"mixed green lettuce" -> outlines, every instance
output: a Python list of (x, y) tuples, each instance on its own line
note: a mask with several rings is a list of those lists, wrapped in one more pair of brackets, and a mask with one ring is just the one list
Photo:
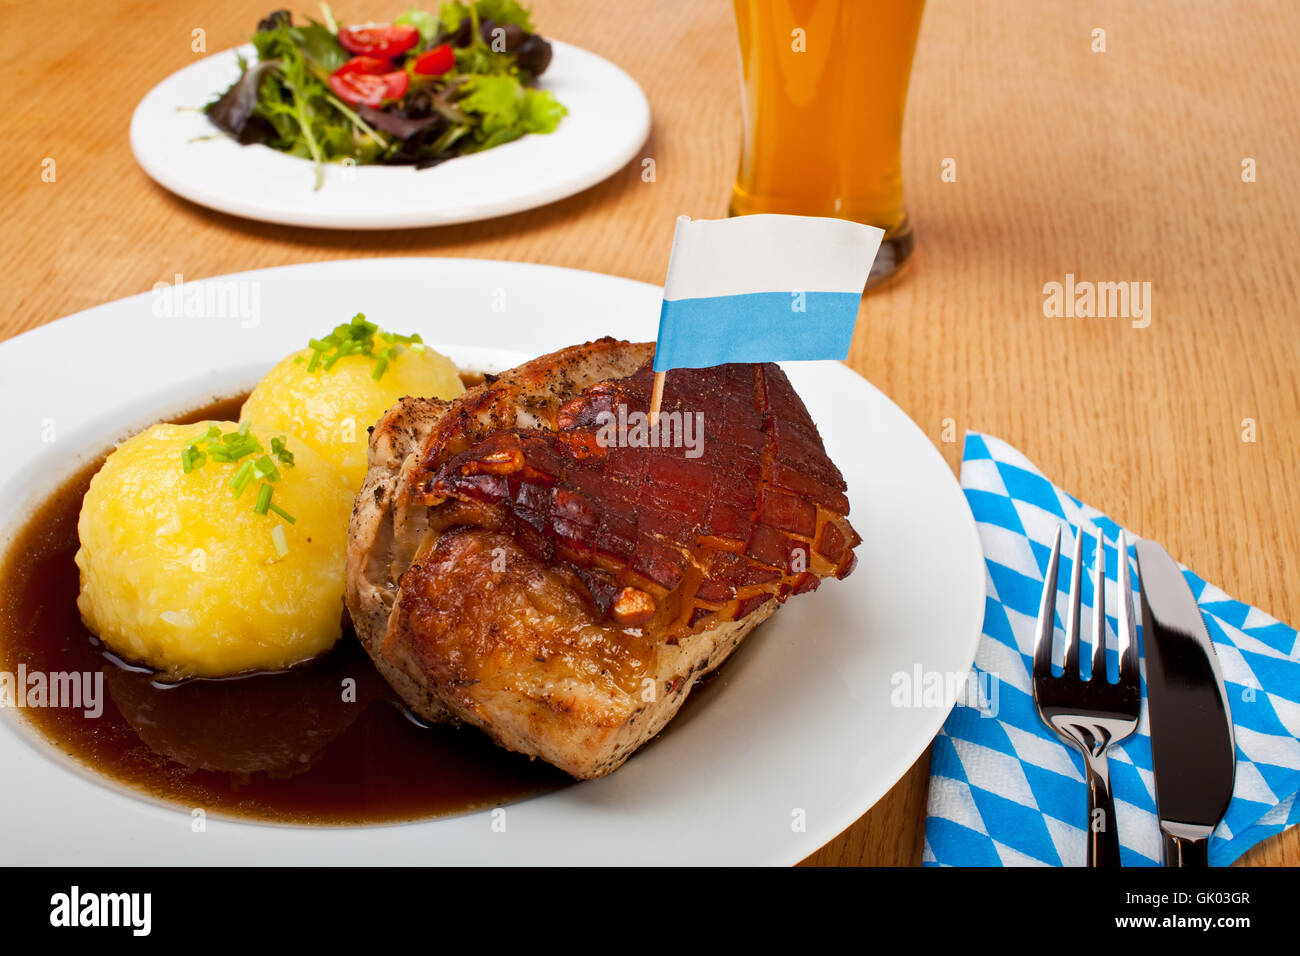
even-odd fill
[[(550, 63), (551, 45), (535, 32), (529, 12), (515, 0), (450, 0), (435, 14), (412, 8), (392, 22), (406, 40), (399, 53), (383, 58), (353, 54), (339, 37), (358, 49), (346, 26), (340, 30), (327, 6), (322, 19), (296, 25), (288, 11), (278, 10), (262, 20), (252, 40), (257, 59), (241, 62), (241, 78), (204, 109), (214, 124), (245, 144), (258, 143), (314, 162), (318, 189), (324, 163), (350, 161), (359, 164), (405, 164), (425, 169), (457, 156), (494, 147), (529, 134), (553, 132), (567, 112), (549, 91), (536, 87), (537, 79)], [(368, 99), (353, 94), (344, 74), (361, 71), (372, 85), (383, 79), (391, 95)]]

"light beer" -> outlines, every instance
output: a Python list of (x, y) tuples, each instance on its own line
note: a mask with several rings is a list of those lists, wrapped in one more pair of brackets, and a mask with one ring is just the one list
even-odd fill
[(769, 212), (845, 218), (881, 227), (887, 232), (872, 272), (871, 285), (892, 274), (912, 250), (912, 236), (904, 204), (900, 156), (903, 115), (913, 54), (925, 0), (735, 0), (742, 66), (744, 135), (739, 172), (730, 206), (733, 215)]

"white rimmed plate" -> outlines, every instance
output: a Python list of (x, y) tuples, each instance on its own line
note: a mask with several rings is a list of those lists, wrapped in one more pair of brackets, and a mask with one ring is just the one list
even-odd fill
[[(927, 437), (881, 392), (838, 362), (785, 365), (848, 482), (853, 524), (864, 537), (855, 573), (790, 603), (751, 636), (687, 715), (613, 775), (510, 806), (506, 833), (493, 832), (490, 812), (380, 827), (328, 828), (276, 826), (209, 818), (206, 833), (192, 833), (188, 811), (150, 802), (55, 754), (21, 722), (21, 711), (0, 710), (0, 845), (8, 862), (101, 864), (794, 863), (844, 830), (897, 782), (938, 732), (948, 706), (895, 706), (891, 701), (900, 674), (965, 674), (973, 658), (984, 605), (984, 567), (974, 523), (954, 477)], [(492, 371), (552, 349), (610, 334), (644, 341), (656, 333), (661, 291), (650, 285), (582, 271), (497, 261), (406, 258), (328, 262), (248, 272), (126, 298), (51, 323), (0, 345), (7, 453), (0, 457), (0, 543), (64, 476), (119, 438), (182, 409), (248, 388), (281, 357), (360, 309), (385, 328), (419, 332), (462, 364)]]
[(209, 56), (171, 75), (143, 97), (133, 116), (129, 135), (134, 156), (147, 174), (165, 188), (196, 203), (226, 213), (280, 224), (341, 229), (393, 229), (443, 225), (494, 217), (533, 208), (570, 196), (609, 177), (632, 159), (649, 134), (650, 112), (644, 93), (632, 78), (607, 60), (573, 45), (553, 41), (553, 59), (540, 84), (570, 110), (553, 133), (529, 136), (477, 154), (456, 158), (433, 168), (325, 165), (323, 187), (314, 191), (313, 164), (262, 145), (243, 146), (218, 132), (198, 109), (216, 97), (239, 76), (237, 53), (256, 59), (251, 45)]

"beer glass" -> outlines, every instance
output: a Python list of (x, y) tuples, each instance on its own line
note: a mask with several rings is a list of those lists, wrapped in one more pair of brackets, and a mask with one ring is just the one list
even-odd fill
[(740, 165), (731, 203), (731, 214), (781, 213), (849, 219), (884, 228), (886, 232), (866, 287), (882, 283), (897, 272), (913, 250), (913, 235), (904, 204), (900, 154), (903, 115), (912, 60), (925, 0), (734, 0), (740, 45), (743, 91), (743, 140)]

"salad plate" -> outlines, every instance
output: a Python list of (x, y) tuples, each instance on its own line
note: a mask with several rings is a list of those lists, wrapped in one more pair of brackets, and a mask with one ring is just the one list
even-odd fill
[[(839, 362), (783, 364), (847, 481), (852, 521), (862, 536), (856, 572), (776, 614), (694, 695), (689, 709), (617, 772), (504, 807), (400, 824), (357, 826), (270, 825), (212, 814), (196, 829), (191, 808), (144, 797), (50, 747), (20, 710), (0, 708), (0, 765), (13, 785), (0, 789), (0, 837), (10, 863), (45, 863), (541, 864), (796, 863), (846, 829), (904, 775), (937, 733), (953, 700), (900, 692), (900, 683), (969, 672), (984, 611), (984, 567), (974, 523), (954, 476), (927, 436), (885, 395)], [(0, 460), (0, 548), (62, 479), (124, 437), (167, 415), (246, 390), (280, 358), (342, 315), (361, 310), (382, 326), (411, 330), (466, 370), (495, 372), (554, 349), (608, 335), (643, 341), (655, 338), (662, 291), (656, 286), (578, 270), (487, 260), (390, 258), (315, 263), (234, 274), (145, 293), (87, 310), (0, 344), (3, 400), (28, 415), (9, 434), (9, 453)]]
[(553, 133), (531, 135), (427, 168), (326, 163), (318, 190), (312, 162), (259, 144), (243, 146), (214, 127), (202, 109), (240, 77), (239, 58), (257, 59), (251, 44), (209, 56), (168, 77), (145, 96), (133, 114), (130, 130), (131, 149), (143, 170), (161, 186), (190, 201), (231, 215), (280, 224), (337, 229), (400, 229), (454, 224), (516, 213), (563, 199), (605, 180), (634, 158), (650, 130), (650, 106), (638, 84), (620, 68), (595, 54), (564, 42), (552, 41), (553, 57), (539, 84), (568, 110)]

